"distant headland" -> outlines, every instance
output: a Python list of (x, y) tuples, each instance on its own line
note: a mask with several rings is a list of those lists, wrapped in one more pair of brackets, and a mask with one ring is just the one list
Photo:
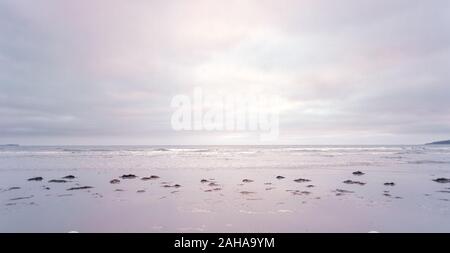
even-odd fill
[(428, 145), (450, 145), (450, 140), (446, 140), (444, 141), (439, 141), (425, 144)]
[(17, 144), (0, 144), (0, 147), (18, 147), (21, 145)]

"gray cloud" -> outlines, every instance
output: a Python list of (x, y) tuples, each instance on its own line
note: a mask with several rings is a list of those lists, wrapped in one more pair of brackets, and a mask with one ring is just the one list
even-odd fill
[(290, 103), (290, 108), (282, 113), (280, 144), (339, 143), (419, 143), (450, 136), (450, 89), (448, 69), (450, 63), (450, 7), (449, 1), (360, 1), (355, 0), (333, 1), (189, 1), (168, 2), (164, 1), (55, 1), (6, 0), (0, 4), (0, 142), (16, 142), (36, 144), (58, 144), (71, 143), (162, 144), (253, 143), (256, 139), (247, 136), (224, 140), (221, 133), (173, 132), (170, 126), (170, 100), (175, 94), (191, 93), (195, 86), (233, 91), (244, 89), (257, 90), (280, 95)]

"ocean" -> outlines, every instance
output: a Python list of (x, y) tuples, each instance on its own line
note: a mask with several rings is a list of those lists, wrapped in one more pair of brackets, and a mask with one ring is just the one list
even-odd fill
[[(405, 146), (379, 146), (17, 146), (0, 146), (0, 232), (253, 232), (450, 232), (450, 184), (443, 180), (435, 180), (450, 178), (450, 146), (441, 145)], [(110, 183), (115, 178), (119, 183)]]

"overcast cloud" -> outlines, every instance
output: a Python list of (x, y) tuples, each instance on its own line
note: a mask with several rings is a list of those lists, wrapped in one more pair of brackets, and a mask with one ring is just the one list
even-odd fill
[(208, 90), (251, 91), (280, 95), (289, 105), (280, 114), (280, 137), (276, 144), (410, 144), (450, 138), (450, 1), (362, 0), (323, 1), (311, 0), (197, 1), (43, 0), (1, 0), (0, 5), (0, 143), (47, 144), (260, 144), (254, 134), (218, 132), (174, 132), (169, 124), (173, 110), (170, 106), (171, 97), (178, 94), (191, 94), (195, 86)]

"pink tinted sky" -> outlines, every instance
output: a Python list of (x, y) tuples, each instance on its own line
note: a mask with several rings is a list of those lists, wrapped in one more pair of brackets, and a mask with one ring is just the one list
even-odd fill
[(279, 95), (287, 104), (280, 116), (280, 139), (274, 144), (373, 144), (418, 143), (450, 138), (450, 90), (448, 69), (450, 64), (450, 8), (449, 1), (309, 1), (105, 1), (8, 0), (0, 2), (0, 143), (12, 142), (31, 144), (259, 144), (254, 134), (218, 132), (174, 132), (170, 125), (171, 114), (170, 99), (177, 94), (191, 94), (195, 86), (208, 90), (222, 89), (227, 92), (254, 91)]

